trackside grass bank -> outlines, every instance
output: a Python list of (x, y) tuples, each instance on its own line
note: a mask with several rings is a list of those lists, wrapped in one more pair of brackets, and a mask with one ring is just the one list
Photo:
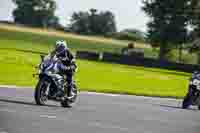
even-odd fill
[[(73, 34), (65, 34), (52, 31), (52, 32), (45, 31), (38, 29), (23, 28), (10, 26), (4, 26), (0, 25), (0, 84), (5, 85), (30, 86), (35, 87), (37, 80), (32, 75), (36, 72), (34, 67), (39, 63), (40, 57), (39, 52), (48, 52), (48, 50), (52, 48), (52, 44), (58, 39), (66, 39), (70, 44), (69, 46), (74, 52), (78, 50), (100, 51), (115, 52), (120, 52), (121, 48), (125, 46), (127, 42), (118, 41), (116, 40), (92, 37), (72, 35)], [(82, 60), (77, 60), (77, 62), (79, 69), (75, 77), (78, 85), (81, 90), (99, 92), (111, 93), (130, 94), (148, 96), (171, 97), (175, 97), (180, 98), (184, 96), (187, 90), (188, 80), (191, 74), (179, 72), (148, 68), (138, 67), (97, 62)], [(158, 52), (159, 51), (154, 51), (150, 48), (142, 44), (141, 47), (145, 48), (145, 56), (152, 57), (156, 57)]]
[[(186, 73), (170, 71), (163, 70), (129, 66), (123, 65), (109, 64), (98, 62), (89, 61), (81, 60), (77, 60), (77, 62), (79, 69), (75, 77), (78, 85), (81, 90), (99, 92), (111, 93), (130, 94), (148, 96), (173, 97), (180, 98), (184, 96), (187, 90), (188, 79), (190, 74)], [(34, 87), (38, 80), (31, 75), (36, 72), (34, 66), (38, 64), (40, 60), (40, 55), (28, 52), (17, 51), (15, 50), (0, 49), (0, 84), (7, 85), (30, 86)]]
[[(52, 45), (54, 44), (56, 40), (62, 39), (67, 40), (67, 41), (70, 45), (69, 46), (73, 51), (82, 50), (100, 52), (107, 52), (120, 53), (122, 48), (128, 45), (128, 41), (121, 41), (112, 39), (108, 39), (101, 37), (82, 36), (73, 34), (60, 32), (51, 30), (47, 30), (28, 28), (12, 26), (9, 26), (0, 24), (0, 36), (1, 44), (6, 44), (4, 45), (0, 45), (0, 48), (11, 48), (36, 51), (45, 52), (53, 47)], [(145, 56), (152, 57), (157, 57), (157, 51), (151, 49), (149, 45), (142, 44), (140, 43), (136, 43), (136, 46), (140, 48), (144, 48), (145, 54)]]

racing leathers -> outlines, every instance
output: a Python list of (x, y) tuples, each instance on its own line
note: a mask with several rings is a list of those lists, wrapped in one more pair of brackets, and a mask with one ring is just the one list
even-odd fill
[(51, 54), (51, 58), (52, 57), (56, 56), (61, 62), (64, 65), (62, 65), (63, 67), (61, 69), (62, 72), (61, 73), (65, 75), (66, 75), (67, 79), (66, 80), (68, 85), (67, 88), (68, 86), (67, 91), (68, 89), (67, 95), (64, 96), (69, 98), (73, 96), (73, 90), (72, 92), (73, 86), (73, 77), (75, 70), (76, 72), (77, 66), (75, 60), (75, 58), (71, 52), (70, 53), (69, 49), (67, 49), (60, 55), (56, 55), (54, 50)]

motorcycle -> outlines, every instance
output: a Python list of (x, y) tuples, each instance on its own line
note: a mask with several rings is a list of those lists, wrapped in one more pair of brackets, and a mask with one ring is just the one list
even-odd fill
[(185, 109), (189, 108), (189, 106), (198, 106), (199, 111), (200, 109), (200, 72), (195, 71), (192, 75), (192, 76), (190, 80), (188, 91), (187, 95), (185, 96), (183, 101), (182, 104), (182, 108)]
[[(73, 83), (73, 88), (72, 90), (74, 95), (72, 96), (74, 97), (67, 98), (63, 97), (68, 93), (67, 85), (68, 85), (66, 81), (67, 77), (65, 76), (61, 76), (58, 65), (61, 65), (59, 59), (55, 58), (51, 58), (47, 56), (41, 55), (41, 61), (39, 65), (35, 68), (38, 68), (38, 73), (36, 74), (34, 74), (34, 76), (37, 75), (39, 79), (39, 80), (36, 86), (34, 94), (34, 98), (37, 105), (45, 105), (48, 100), (57, 101), (55, 102), (60, 102), (63, 107), (72, 107), (72, 105), (76, 102), (78, 91), (78, 90), (74, 80)], [(63, 86), (63, 89), (59, 89), (62, 88), (59, 86)]]

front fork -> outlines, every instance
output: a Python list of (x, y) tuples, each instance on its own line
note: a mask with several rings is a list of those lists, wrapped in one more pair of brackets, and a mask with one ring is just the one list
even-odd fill
[(45, 93), (46, 96), (48, 96), (50, 88), (50, 85), (52, 84), (48, 83), (47, 86)]
[(193, 92), (193, 90), (191, 86), (189, 86), (189, 88), (188, 92), (189, 96), (192, 96)]
[(189, 96), (191, 99), (192, 104), (194, 104), (198, 98), (198, 95), (196, 95), (196, 91), (194, 90), (192, 90), (194, 89), (190, 86), (188, 94), (189, 94)]

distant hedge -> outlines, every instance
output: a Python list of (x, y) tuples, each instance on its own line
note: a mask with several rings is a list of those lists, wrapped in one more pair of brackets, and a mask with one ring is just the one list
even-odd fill
[(76, 54), (76, 58), (82, 59), (93, 60), (99, 60), (100, 54), (95, 52), (81, 51), (77, 51)]
[(145, 41), (145, 37), (141, 35), (135, 33), (127, 32), (118, 32), (114, 33), (109, 33), (105, 35), (105, 37), (109, 37), (114, 38), (120, 40), (126, 40), (135, 41), (139, 41), (144, 42)]
[(145, 58), (141, 56), (129, 55), (116, 54), (107, 52), (103, 53), (101, 59), (100, 56), (101, 54), (96, 53), (92, 52), (83, 51), (79, 51), (78, 53), (77, 51), (77, 58), (83, 59), (100, 61), (113, 63), (130, 65), (148, 67), (155, 68), (159, 68), (163, 69), (181, 71), (185, 72), (189, 72), (191, 73), (197, 70), (200, 70), (200, 65), (183, 64), (179, 63), (175, 63), (167, 61), (162, 61), (154, 59), (149, 58)]

